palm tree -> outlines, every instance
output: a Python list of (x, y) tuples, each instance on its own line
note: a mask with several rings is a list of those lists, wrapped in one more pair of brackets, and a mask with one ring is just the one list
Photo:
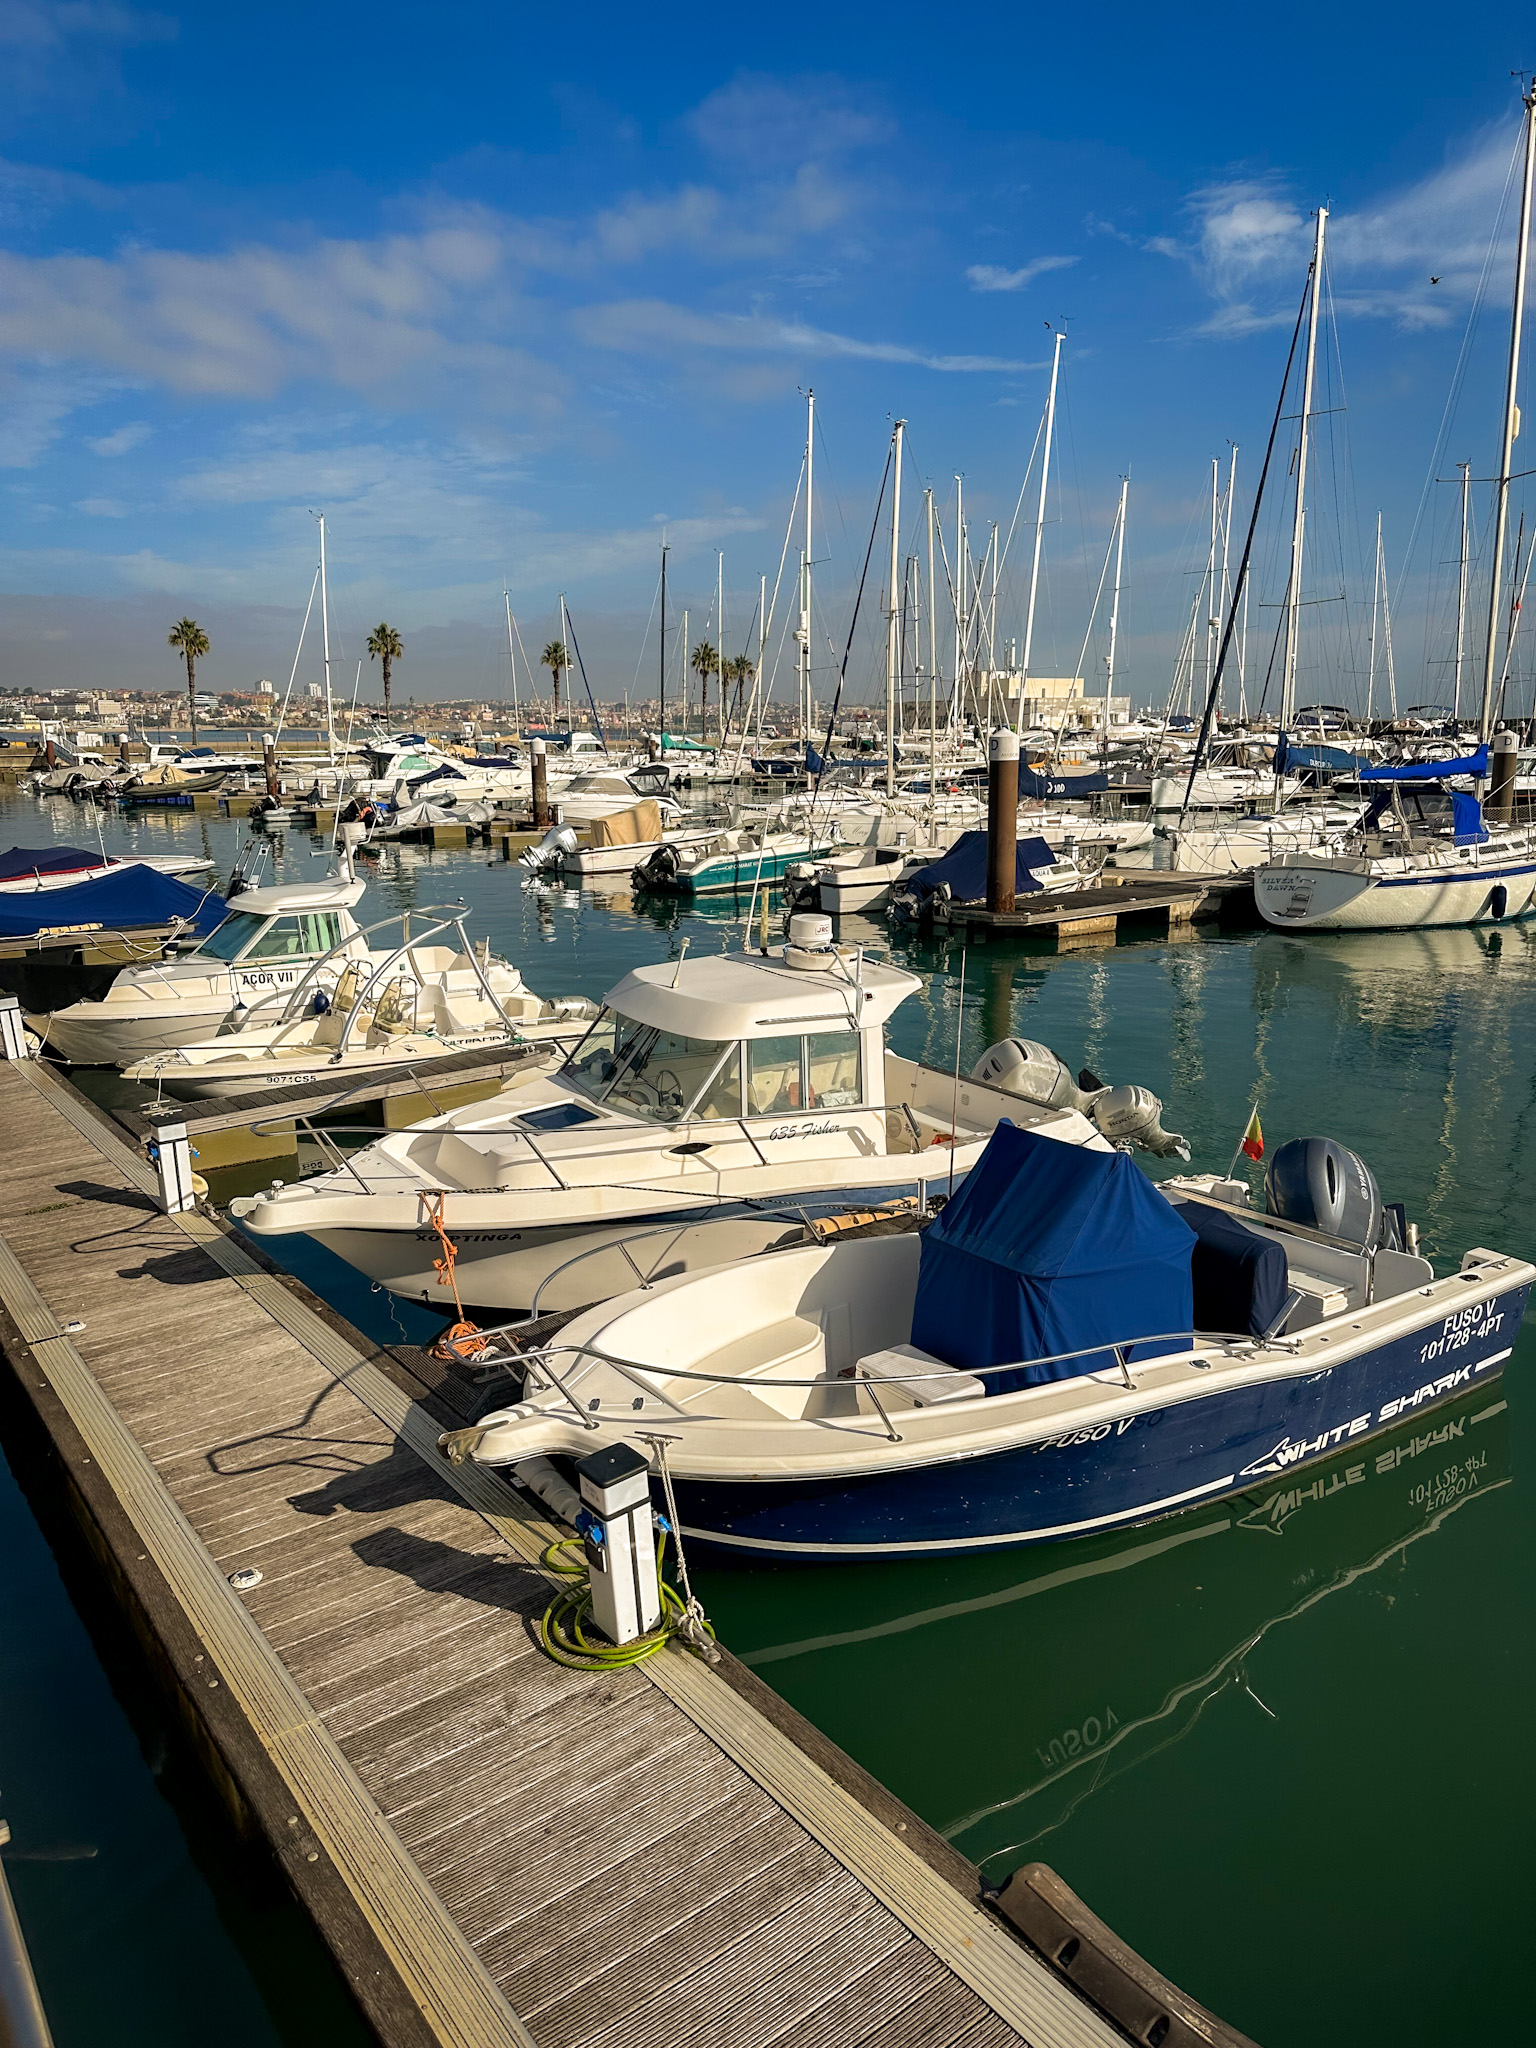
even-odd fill
[(727, 664), (726, 674), (736, 685), (735, 699), (732, 716), (739, 718), (746, 689), (756, 675), (755, 664), (743, 653)]
[(553, 711), (552, 724), (558, 724), (560, 713), (561, 674), (569, 668), (569, 655), (562, 640), (554, 640), (546, 645), (541, 656), (541, 665), (549, 667), (553, 678)]
[(709, 678), (716, 668), (718, 658), (716, 649), (709, 641), (703, 640), (694, 648), (689, 663), (700, 679), (701, 699), (701, 738), (705, 736), (707, 724), (707, 698)]
[(197, 717), (195, 671), (196, 661), (210, 652), (209, 639), (194, 619), (184, 617), (177, 622), (168, 637), (168, 644), (181, 652), (185, 659), (188, 685), (191, 728), (194, 746), (197, 738)]
[(391, 664), (404, 656), (403, 642), (397, 630), (382, 621), (369, 636), (366, 645), (370, 657), (380, 660), (382, 669), (383, 715), (386, 727), (390, 719)]

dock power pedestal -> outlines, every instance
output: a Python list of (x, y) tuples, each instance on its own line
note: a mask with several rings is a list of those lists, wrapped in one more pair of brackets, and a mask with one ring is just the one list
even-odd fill
[(576, 1468), (584, 1513), (580, 1525), (589, 1571), (593, 1622), (617, 1646), (652, 1632), (660, 1623), (662, 1610), (647, 1459), (630, 1444), (621, 1443), (593, 1453), (578, 1462)]

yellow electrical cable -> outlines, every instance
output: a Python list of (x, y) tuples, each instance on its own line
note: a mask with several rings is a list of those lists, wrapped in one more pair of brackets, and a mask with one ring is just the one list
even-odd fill
[[(689, 1616), (684, 1601), (661, 1574), (667, 1532), (662, 1528), (657, 1537), (657, 1565), (663, 1611), (658, 1627), (626, 1644), (617, 1646), (602, 1639), (588, 1639), (582, 1623), (592, 1604), (590, 1578), (584, 1562), (584, 1548), (580, 1538), (563, 1539), (547, 1547), (543, 1561), (547, 1570), (572, 1582), (556, 1593), (541, 1618), (540, 1636), (543, 1647), (554, 1660), (570, 1668), (599, 1670), (632, 1666), (660, 1652), (683, 1628)], [(702, 1625), (713, 1637), (713, 1630), (705, 1620)]]

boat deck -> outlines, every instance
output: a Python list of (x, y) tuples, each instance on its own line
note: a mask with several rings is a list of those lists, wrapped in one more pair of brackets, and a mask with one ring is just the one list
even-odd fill
[[(541, 1653), (534, 1628), (552, 1588), (539, 1560), (554, 1531), (522, 1495), (482, 1468), (449, 1469), (434, 1444), (473, 1397), (417, 1376), (412, 1354), (377, 1349), (212, 1219), (161, 1214), (145, 1161), (88, 1103), (39, 1062), (0, 1065), (7, 1170), (0, 1184), (0, 1316), (9, 1403), (60, 1481), (239, 1819), (269, 1845), (384, 2043), (664, 2048), (946, 2048), (1095, 2048), (1124, 2038), (979, 1902), (977, 1871), (729, 1656), (712, 1668), (675, 1648), (637, 1668), (598, 1674), (565, 1670)], [(227, 1576), (249, 1566), (262, 1578), (242, 1595)]]

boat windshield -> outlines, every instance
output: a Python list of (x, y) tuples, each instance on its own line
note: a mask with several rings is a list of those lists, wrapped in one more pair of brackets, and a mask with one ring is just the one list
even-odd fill
[[(728, 1048), (726, 1042), (702, 1040), (647, 1025), (605, 1008), (562, 1067), (560, 1078), (592, 1099), (646, 1120), (671, 1124), (680, 1120), (716, 1073)], [(700, 1113), (711, 1114), (708, 1105)]]
[(214, 959), (223, 962), (233, 962), (256, 937), (267, 921), (264, 917), (236, 910), (230, 913), (194, 950), (197, 957)]

